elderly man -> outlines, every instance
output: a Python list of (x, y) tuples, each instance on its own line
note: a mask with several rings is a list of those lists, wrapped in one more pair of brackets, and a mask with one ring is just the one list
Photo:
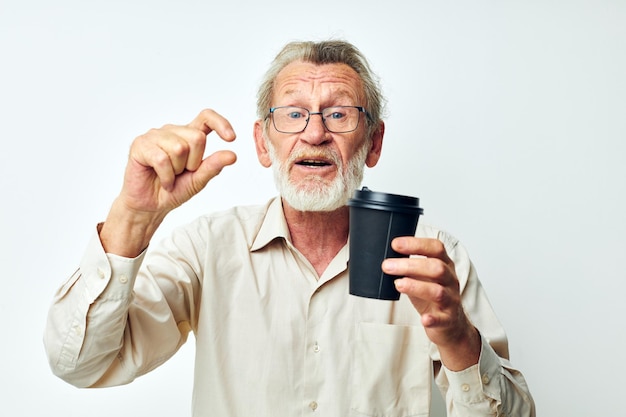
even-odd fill
[(490, 306), (466, 252), (454, 238), (434, 228), (421, 224), (415, 235), (394, 239), (395, 251), (416, 257), (384, 260), (383, 271), (400, 277), (394, 283), (402, 295), (399, 301), (383, 301), (351, 296), (348, 291), (348, 198), (361, 182), (364, 166), (373, 167), (379, 161), (384, 135), (383, 98), (377, 81), (362, 53), (345, 41), (290, 43), (278, 54), (260, 87), (254, 137), (259, 163), (273, 169), (280, 196), (263, 205), (241, 207), (200, 217), (148, 251), (150, 241), (166, 214), (192, 197), (236, 158), (232, 152), (221, 151), (204, 158), (207, 137), (212, 131), (227, 142), (236, 138), (228, 121), (213, 110), (205, 110), (186, 126), (165, 125), (136, 138), (131, 147), (123, 186), (104, 223), (99, 224), (77, 272), (60, 288), (51, 306), (45, 340), (53, 372), (78, 387), (100, 387), (126, 383), (158, 366), (176, 352), (193, 330), (197, 345), (193, 407), (194, 416), (289, 416), (315, 414), (326, 416), (426, 416), (429, 412), (432, 373), (445, 397), (449, 416), (534, 415), (534, 405), (522, 375), (508, 364), (507, 339)]

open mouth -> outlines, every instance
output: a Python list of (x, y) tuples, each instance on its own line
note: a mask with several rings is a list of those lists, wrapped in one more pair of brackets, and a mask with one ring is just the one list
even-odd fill
[(324, 167), (332, 165), (330, 161), (319, 159), (303, 159), (295, 162), (296, 165), (304, 166), (309, 167)]

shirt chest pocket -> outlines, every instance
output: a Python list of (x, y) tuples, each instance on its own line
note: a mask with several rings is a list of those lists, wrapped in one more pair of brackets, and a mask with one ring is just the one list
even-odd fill
[(351, 415), (355, 417), (359, 416), (391, 417), (405, 417), (428, 416), (431, 396), (432, 362), (429, 355), (429, 342), (422, 328), (418, 327), (368, 323), (361, 323), (357, 325), (352, 358), (353, 362), (351, 394)]

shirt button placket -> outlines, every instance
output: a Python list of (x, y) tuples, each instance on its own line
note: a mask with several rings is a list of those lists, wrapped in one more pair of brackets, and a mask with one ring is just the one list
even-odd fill
[(314, 292), (311, 296), (308, 307), (306, 329), (307, 339), (307, 350), (305, 356), (305, 380), (303, 393), (307, 410), (310, 414), (314, 412), (319, 413), (319, 405), (320, 395), (324, 381), (322, 358), (321, 349), (318, 339), (320, 332), (323, 328), (325, 316), (327, 309), (325, 298), (316, 297), (317, 292)]

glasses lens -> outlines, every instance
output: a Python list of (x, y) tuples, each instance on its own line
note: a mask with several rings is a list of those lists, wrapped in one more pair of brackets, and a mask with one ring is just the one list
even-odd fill
[(329, 131), (339, 133), (351, 132), (356, 129), (358, 125), (360, 112), (358, 108), (354, 107), (348, 107), (338, 106), (324, 109), (322, 115), (326, 126)]
[[(321, 115), (324, 124), (327, 130), (334, 133), (344, 133), (351, 132), (357, 129), (362, 108), (349, 106), (336, 106), (323, 109), (321, 113), (313, 113), (313, 115)], [(292, 106), (278, 107), (273, 109), (272, 114), (273, 123), (276, 130), (285, 133), (298, 133), (303, 131), (306, 127), (311, 115), (310, 111), (304, 108)]]
[(279, 107), (274, 109), (273, 114), (273, 120), (276, 130), (286, 133), (294, 133), (301, 132), (306, 126), (309, 115), (309, 111), (306, 109), (298, 107)]

